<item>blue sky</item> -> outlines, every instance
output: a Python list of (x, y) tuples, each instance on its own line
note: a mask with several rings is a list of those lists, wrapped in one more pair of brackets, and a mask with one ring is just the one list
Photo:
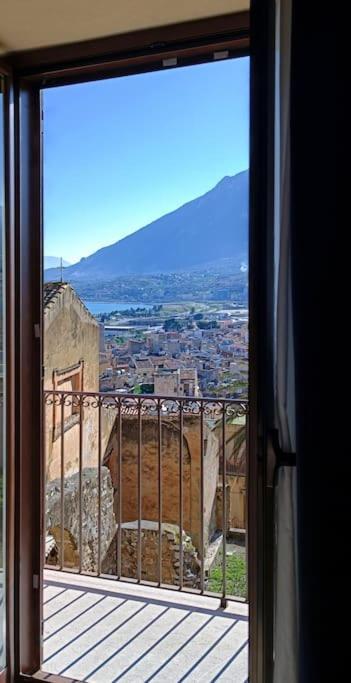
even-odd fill
[(249, 167), (249, 58), (242, 58), (206, 64), (44, 90), (44, 220), (45, 254), (62, 257), (72, 263), (121, 238), (210, 189), (225, 175), (232, 175)]

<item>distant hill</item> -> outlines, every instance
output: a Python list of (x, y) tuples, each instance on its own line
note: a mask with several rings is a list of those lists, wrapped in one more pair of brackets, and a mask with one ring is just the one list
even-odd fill
[[(55, 268), (60, 268), (61, 263), (61, 259), (60, 257), (52, 256), (44, 256), (44, 269)], [(66, 267), (71, 265), (70, 263), (62, 259), (62, 263), (63, 267)]]
[[(234, 176), (226, 176), (210, 191), (140, 229), (112, 245), (105, 247), (65, 269), (64, 277), (66, 281), (108, 280), (122, 275), (135, 274), (151, 274), (204, 269), (218, 265), (223, 268), (223, 263), (230, 260), (238, 271), (244, 272), (247, 265), (248, 239), (248, 171), (244, 171)], [(56, 280), (59, 276), (59, 268), (50, 268), (45, 273), (45, 280)]]

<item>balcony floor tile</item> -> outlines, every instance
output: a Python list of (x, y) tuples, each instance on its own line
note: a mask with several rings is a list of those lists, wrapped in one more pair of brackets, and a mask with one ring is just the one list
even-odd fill
[(231, 602), (225, 610), (219, 609), (219, 601), (215, 598), (182, 593), (176, 591), (48, 570), (44, 574), (44, 659), (42, 669), (49, 674), (58, 675), (75, 680), (108, 683), (119, 681), (134, 683), (180, 683), (185, 680), (207, 683), (211, 681), (227, 681), (233, 683), (243, 683), (248, 680), (248, 609), (246, 604)]

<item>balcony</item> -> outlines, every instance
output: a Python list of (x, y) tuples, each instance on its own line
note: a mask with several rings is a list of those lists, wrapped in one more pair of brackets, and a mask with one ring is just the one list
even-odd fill
[(245, 463), (248, 405), (238, 400), (74, 392), (44, 391), (46, 466), (46, 535), (44, 589), (44, 672), (87, 681), (207, 680), (247, 681), (248, 609), (246, 591), (245, 517)]
[(234, 681), (240, 683), (247, 681), (248, 633), (248, 604), (231, 602), (225, 610), (218, 608), (218, 600), (207, 596), (198, 596), (122, 582), (112, 582), (105, 579), (80, 576), (46, 570), (44, 580), (44, 659), (42, 668), (46, 672), (80, 680), (104, 682), (121, 680), (134, 682), (141, 681)]

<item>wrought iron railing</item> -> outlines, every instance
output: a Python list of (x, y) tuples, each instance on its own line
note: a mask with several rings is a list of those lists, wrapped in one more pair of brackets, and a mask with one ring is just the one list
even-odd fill
[[(221, 604), (225, 605), (228, 597), (234, 597), (228, 589), (227, 571), (228, 475), (232, 467), (228, 459), (227, 431), (237, 418), (245, 416), (247, 429), (248, 405), (246, 401), (225, 399), (56, 391), (45, 390), (44, 395), (44, 421), (47, 480), (47, 546), (50, 550), (49, 568), (107, 577), (112, 574), (115, 579), (129, 580), (170, 588), (169, 582), (165, 585), (163, 573), (164, 552), (163, 537), (168, 523), (178, 528), (177, 568), (176, 589), (214, 595), (207, 590), (206, 552), (212, 527), (220, 539), (221, 589)], [(106, 492), (103, 480), (103, 465), (112, 462), (114, 468), (113, 501), (114, 534), (107, 552), (106, 538), (102, 539), (102, 498)], [(153, 512), (150, 524), (157, 537), (157, 576), (151, 582), (143, 569), (143, 539), (146, 532), (144, 518), (145, 500), (149, 501)], [(123, 535), (128, 524), (125, 506), (135, 491), (135, 576), (126, 576), (123, 565)], [(183, 541), (184, 526), (188, 539), (192, 532), (190, 518), (199, 517), (194, 545), (198, 570), (192, 586), (188, 584), (184, 571), (186, 545)], [(170, 425), (177, 438), (176, 471), (166, 471), (169, 444), (165, 443)], [(143, 431), (146, 423), (152, 426), (154, 460), (148, 469), (147, 488), (145, 481), (145, 461), (151, 447), (143, 442)], [(90, 551), (95, 557), (88, 569), (84, 560), (83, 537), (90, 525)], [(135, 451), (132, 455), (123, 435), (127, 426), (133, 426)], [(87, 517), (84, 507), (91, 503), (92, 495), (95, 491), (97, 513), (92, 523)], [(76, 505), (67, 523), (67, 480), (72, 481), (71, 498)], [(131, 492), (124, 480), (123, 467), (126, 473), (135, 472), (135, 479)], [(90, 490), (85, 489), (85, 471), (96, 473)], [(73, 537), (72, 527), (76, 540), (76, 550), (72, 544), (72, 557), (67, 561), (67, 545)], [(176, 519), (170, 519), (169, 498), (176, 499)], [(191, 471), (191, 455), (187, 444), (191, 442), (197, 454)], [(112, 558), (107, 573), (104, 565), (108, 552)], [(152, 491), (156, 491), (153, 499), (146, 499), (146, 489)], [(198, 515), (188, 512), (198, 505)], [(216, 504), (218, 514), (214, 523), (213, 516)], [(128, 465), (123, 461), (128, 448)], [(217, 477), (216, 486), (210, 478)]]

